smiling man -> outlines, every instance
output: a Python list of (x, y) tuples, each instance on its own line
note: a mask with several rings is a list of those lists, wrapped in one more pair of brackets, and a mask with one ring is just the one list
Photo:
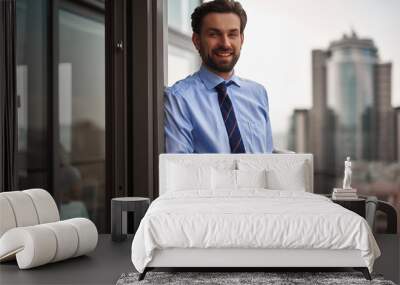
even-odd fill
[(165, 91), (165, 132), (166, 152), (171, 153), (271, 153), (273, 148), (267, 91), (263, 86), (255, 82), (238, 77), (233, 70), (239, 58), (244, 39), (244, 31), (247, 20), (247, 15), (239, 2), (224, 0), (216, 0), (204, 3), (195, 9), (191, 17), (193, 33), (192, 40), (202, 59), (202, 65), (199, 71), (176, 83)]

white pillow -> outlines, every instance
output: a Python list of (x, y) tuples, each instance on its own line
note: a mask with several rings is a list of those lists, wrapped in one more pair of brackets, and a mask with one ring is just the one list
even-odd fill
[(267, 188), (267, 172), (264, 168), (263, 170), (236, 170), (237, 180), (237, 188)]
[(237, 190), (243, 188), (267, 188), (267, 181), (266, 170), (235, 170), (217, 169), (213, 168), (211, 172), (212, 174), (212, 189), (215, 190), (224, 189)]
[(267, 176), (267, 189), (278, 190), (305, 191), (309, 182), (306, 177), (308, 169), (307, 168), (306, 161), (302, 160), (292, 159), (283, 160), (279, 159), (272, 159), (267, 160), (257, 159), (242, 159), (238, 161), (238, 166), (239, 170), (254, 171), (259, 171), (265, 169)]
[(169, 168), (168, 170), (169, 176), (167, 180), (167, 191), (181, 191), (197, 189), (211, 189), (211, 167), (186, 165), (178, 164), (170, 162), (168, 166)]
[(269, 189), (278, 190), (305, 191), (305, 178), (304, 167), (298, 167), (300, 168), (293, 169), (289, 177), (287, 172), (272, 170), (267, 171), (267, 175), (268, 187)]
[(211, 170), (212, 176), (211, 180), (212, 182), (212, 186), (211, 186), (213, 190), (224, 189), (236, 190), (237, 186), (236, 174), (236, 170), (224, 169), (218, 169), (212, 168), (212, 172)]

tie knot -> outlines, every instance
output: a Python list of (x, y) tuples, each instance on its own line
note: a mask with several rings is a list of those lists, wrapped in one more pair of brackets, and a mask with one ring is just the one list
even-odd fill
[(224, 82), (222, 82), (215, 87), (215, 88), (219, 94), (225, 94), (227, 90), (227, 84)]

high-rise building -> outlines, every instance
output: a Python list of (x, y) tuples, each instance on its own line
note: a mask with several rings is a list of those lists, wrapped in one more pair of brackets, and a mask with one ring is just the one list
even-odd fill
[(372, 110), (374, 102), (374, 68), (378, 61), (377, 50), (372, 40), (368, 39), (359, 39), (354, 33), (349, 37), (345, 35), (342, 39), (331, 43), (328, 51), (329, 55), (326, 60), (327, 70), (326, 78), (327, 84), (327, 106), (333, 112), (335, 125), (334, 132), (334, 162), (336, 167), (342, 168), (342, 163), (348, 155), (357, 160), (364, 159), (368, 160), (373, 158), (373, 150), (371, 147), (371, 141), (374, 137), (373, 130), (373, 117)]
[(396, 158), (399, 163), (400, 161), (400, 107), (396, 107), (394, 113), (395, 111), (395, 118), (396, 142)]
[(309, 116), (309, 110), (305, 109), (296, 109), (292, 117), (292, 128), (290, 136), (290, 144), (289, 148), (294, 149), (299, 153), (304, 153), (309, 152), (309, 135), (308, 131), (309, 131), (308, 127), (309, 123), (308, 124)]
[(314, 159), (315, 169), (318, 169), (320, 173), (328, 173), (332, 164), (332, 159), (329, 153), (333, 145), (333, 140), (332, 133), (327, 133), (327, 131), (333, 127), (332, 109), (328, 109), (327, 98), (327, 61), (329, 58), (329, 51), (317, 50), (312, 50), (312, 99), (313, 105), (310, 111), (309, 120), (309, 142), (308, 151), (315, 154)]
[[(327, 50), (312, 50), (312, 99), (313, 105), (311, 110), (295, 110), (293, 117), (291, 147), (296, 151), (301, 152), (305, 150), (314, 154), (315, 181), (317, 188), (330, 190), (334, 185), (336, 177), (343, 171), (343, 162), (348, 155), (354, 160), (362, 160), (367, 161), (376, 160), (390, 162), (400, 156), (398, 143), (400, 139), (399, 130), (396, 137), (396, 126), (400, 126), (400, 116), (398, 111), (395, 121), (395, 111), (391, 105), (391, 63), (381, 63), (378, 54), (378, 50), (372, 39), (359, 38), (353, 31), (350, 35), (345, 35), (339, 40), (331, 42)], [(306, 114), (307, 120), (300, 119)], [(303, 134), (300, 130), (306, 130)]]
[(391, 161), (396, 160), (396, 149), (395, 145), (396, 141), (395, 134), (395, 129), (394, 110), (391, 104), (391, 63), (386, 63), (384, 64), (376, 64), (374, 70), (374, 101), (375, 109), (374, 107), (376, 125), (375, 134), (376, 139), (375, 144), (376, 149), (374, 151), (375, 155), (372, 159), (384, 161)]

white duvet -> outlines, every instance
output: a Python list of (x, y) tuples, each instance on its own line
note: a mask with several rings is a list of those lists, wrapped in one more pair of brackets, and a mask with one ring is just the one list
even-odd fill
[(300, 191), (283, 191), (260, 189), (243, 189), (239, 191), (183, 191), (166, 193), (155, 200), (142, 220), (134, 238), (132, 246), (132, 261), (136, 269), (141, 273), (152, 258), (155, 249), (176, 248), (266, 248), (339, 249), (359, 249), (367, 267), (372, 271), (374, 260), (380, 255), (380, 251), (365, 219), (354, 213), (341, 207), (323, 196)]

